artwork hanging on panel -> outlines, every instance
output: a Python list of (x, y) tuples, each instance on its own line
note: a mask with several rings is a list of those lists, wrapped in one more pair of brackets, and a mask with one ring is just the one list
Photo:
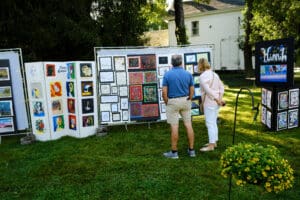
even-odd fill
[(114, 62), (115, 70), (118, 71), (125, 71), (126, 67), (125, 61), (125, 57), (123, 56), (115, 56), (114, 58)]
[(139, 56), (128, 56), (128, 69), (139, 69), (141, 66), (141, 61)]
[(50, 91), (51, 97), (61, 97), (62, 95), (62, 87), (61, 82), (57, 82), (59, 81), (55, 82), (50, 82)]
[(110, 112), (104, 111), (106, 112), (101, 112), (101, 122), (109, 122), (110, 120)]
[(7, 116), (12, 116), (13, 114), (13, 112), (12, 101), (10, 100), (6, 101), (0, 101), (0, 117)]
[(45, 125), (44, 120), (42, 119), (38, 119), (36, 120), (35, 121), (34, 126), (36, 131), (37, 131), (38, 134), (43, 134), (44, 133)]
[(282, 130), (287, 128), (287, 112), (279, 112), (281, 113), (277, 113), (277, 130)]
[(77, 128), (76, 116), (74, 115), (69, 115), (69, 129), (74, 130), (78, 129)]
[(3, 117), (5, 118), (0, 118), (0, 133), (11, 132), (15, 131), (14, 130), (14, 125), (13, 118), (11, 117)]
[(195, 75), (197, 76), (193, 76), (194, 85), (195, 84), (200, 84), (200, 80), (199, 75)]
[(52, 114), (54, 115), (63, 114), (63, 106), (62, 99), (54, 99), (56, 100), (51, 100), (52, 110)]
[(198, 65), (196, 64), (194, 64), (193, 67), (193, 73), (199, 73)]
[(76, 103), (75, 105), (75, 99), (71, 99), (69, 98), (67, 99), (68, 111), (70, 113), (75, 113), (75, 107)]
[(51, 77), (57, 76), (56, 75), (55, 65), (53, 64), (46, 64), (46, 76)]
[(58, 115), (60, 116), (54, 116), (53, 119), (53, 126), (54, 132), (61, 131), (65, 128), (64, 116), (62, 115)]
[(159, 56), (158, 60), (158, 64), (162, 65), (163, 64), (168, 64), (168, 57), (166, 56)]
[(266, 124), (266, 117), (267, 113), (266, 115), (267, 110), (266, 107), (262, 106), (261, 118), (261, 122), (264, 124)]
[(161, 111), (161, 113), (166, 113), (166, 107), (165, 103), (160, 103)]
[(121, 110), (125, 110), (126, 109), (127, 110), (129, 106), (128, 103), (128, 99), (126, 98), (120, 98), (120, 102)]
[(170, 70), (170, 67), (168, 66), (162, 66), (164, 67), (159, 67), (158, 69), (159, 73), (159, 76), (164, 76), (165, 73)]
[(82, 81), (81, 84), (81, 92), (82, 96), (93, 96), (93, 82), (91, 81)]
[(142, 101), (143, 99), (142, 85), (130, 85), (129, 88), (130, 96), (129, 100), (130, 98), (130, 101)]
[(271, 112), (267, 110), (266, 115), (266, 124), (268, 128), (271, 128), (272, 122), (272, 113)]
[(145, 117), (158, 117), (159, 115), (159, 113), (158, 104), (143, 104), (142, 107), (142, 116)]
[(155, 85), (144, 85), (143, 88), (143, 102), (146, 103), (151, 103), (158, 102), (157, 86)]
[(101, 84), (100, 87), (100, 93), (101, 95), (110, 94), (111, 93), (110, 90), (110, 85), (108, 84), (105, 85)]
[(141, 58), (141, 68), (144, 69), (156, 69), (156, 58), (155, 54), (151, 55), (142, 55)]
[(194, 97), (192, 98), (199, 98), (201, 95), (201, 91), (200, 87), (196, 87), (195, 85), (194, 92)]
[(194, 65), (192, 64), (189, 64), (185, 65), (185, 67), (186, 71), (190, 72), (192, 75), (194, 72)]
[(298, 125), (299, 121), (298, 116), (298, 109), (293, 109), (295, 110), (289, 110), (288, 113), (288, 128), (291, 128), (298, 127), (299, 123)]
[(196, 58), (196, 54), (185, 54), (185, 62), (186, 64), (193, 63), (197, 62)]
[(75, 63), (69, 63), (65, 64), (67, 65), (67, 78), (70, 79), (75, 79)]
[(271, 108), (272, 103), (271, 105), (272, 98), (272, 91), (268, 90), (267, 90), (266, 105), (270, 110)]
[(119, 100), (118, 96), (114, 95), (112, 96), (101, 96), (101, 103), (112, 103), (119, 102)]
[(89, 116), (84, 116), (82, 117), (83, 127), (95, 126), (94, 125), (94, 116), (92, 115), (87, 115)]
[(41, 83), (32, 83), (30, 84), (31, 90), (31, 97), (34, 99), (39, 99), (43, 98), (43, 92)]
[(118, 95), (118, 87), (116, 86), (112, 86), (111, 89), (111, 94), (114, 95)]
[(36, 117), (40, 117), (45, 116), (45, 112), (44, 105), (42, 101), (33, 101), (33, 115)]
[(12, 96), (11, 87), (9, 86), (3, 86), (5, 87), (0, 87), (0, 98), (11, 98)]
[(130, 114), (132, 119), (137, 118), (141, 118), (142, 116), (142, 103), (140, 102), (133, 102), (131, 103), (130, 104)]
[(266, 107), (266, 103), (267, 99), (266, 101), (267, 95), (267, 90), (264, 88), (262, 88), (261, 92), (262, 98), (261, 96), (262, 100), (262, 105), (265, 105)]
[(120, 86), (119, 89), (121, 98), (123, 96), (128, 96), (128, 87), (126, 86)]
[(120, 113), (112, 113), (112, 120), (115, 121), (120, 121), (121, 120), (121, 116)]
[(143, 72), (129, 72), (129, 83), (130, 85), (137, 84), (142, 84), (144, 81), (144, 77)]
[(6, 81), (10, 80), (9, 68), (7, 67), (1, 67), (0, 70), (0, 81)]
[(126, 72), (116, 72), (116, 79), (117, 85), (127, 85), (127, 79)]
[(209, 52), (200, 52), (202, 53), (197, 53), (197, 54), (196, 58), (198, 63), (199, 59), (203, 58), (207, 60), (208, 61), (210, 61), (209, 56)]
[(148, 84), (149, 83), (157, 83), (157, 76), (156, 71), (145, 71), (144, 74), (144, 83)]
[(122, 113), (122, 120), (124, 121), (128, 121), (129, 119), (129, 114), (128, 110), (123, 110)]
[(285, 92), (279, 92), (278, 95), (278, 110), (283, 110), (288, 108), (288, 91), (283, 91)]
[(113, 112), (114, 113), (119, 111), (118, 107), (118, 103), (112, 103), (111, 106), (111, 112)]
[(158, 78), (159, 84), (159, 88), (162, 88), (163, 86), (163, 78)]
[(92, 77), (93, 74), (92, 65), (91, 63), (80, 63), (80, 76), (84, 78), (87, 77), (89, 78)]
[(99, 57), (100, 71), (105, 70), (113, 70), (112, 67), (112, 58), (110, 57)]
[(113, 71), (110, 71), (106, 72), (98, 72), (100, 73), (99, 78), (100, 76), (100, 83), (113, 83), (114, 81), (114, 73)]
[(82, 112), (83, 114), (88, 113), (93, 113), (94, 111), (94, 101), (91, 97), (90, 99), (82, 99)]
[(289, 108), (295, 108), (299, 107), (299, 88), (297, 89), (293, 89), (289, 90)]
[(69, 97), (75, 97), (75, 91), (74, 82), (70, 81), (69, 83), (67, 80), (66, 85), (66, 89), (68, 98)]

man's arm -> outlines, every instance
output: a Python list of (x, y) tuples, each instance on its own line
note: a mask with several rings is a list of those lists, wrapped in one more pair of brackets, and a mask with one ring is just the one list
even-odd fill
[(167, 96), (168, 92), (168, 87), (167, 86), (163, 86), (162, 91), (162, 96), (165, 103), (167, 106), (168, 100), (168, 94)]
[(192, 99), (194, 95), (194, 86), (190, 86), (189, 89), (189, 95), (188, 99), (191, 100), (192, 100)]

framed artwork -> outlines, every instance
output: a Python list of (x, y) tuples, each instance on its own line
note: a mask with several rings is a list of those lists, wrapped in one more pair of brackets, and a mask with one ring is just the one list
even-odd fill
[(149, 83), (157, 83), (157, 76), (156, 71), (145, 71), (144, 74), (144, 83), (148, 84)]
[(299, 123), (298, 114), (298, 109), (292, 109), (294, 110), (289, 110), (288, 113), (288, 128), (291, 128), (298, 127)]
[(145, 103), (149, 103), (158, 102), (157, 86), (155, 85), (144, 85), (143, 88), (143, 102)]
[(111, 89), (111, 94), (114, 95), (118, 95), (118, 87), (116, 86), (112, 86)]
[(200, 87), (194, 87), (194, 97), (192, 98), (197, 98), (201, 97), (201, 91)]
[(299, 88), (295, 89), (293, 89), (289, 90), (289, 108), (295, 108), (299, 107)]
[(114, 62), (114, 66), (116, 71), (125, 71), (126, 67), (125, 57), (123, 56), (115, 56), (114, 58), (113, 56)]
[(129, 96), (130, 101), (142, 101), (143, 99), (142, 85), (130, 85), (129, 88), (130, 95)]
[(272, 113), (271, 112), (267, 110), (266, 115), (266, 124), (268, 128), (271, 128), (272, 124)]
[(160, 101), (163, 101), (162, 90), (160, 88), (159, 93)]
[(76, 116), (74, 115), (69, 115), (68, 117), (69, 125), (69, 129), (74, 130), (78, 129), (77, 128)]
[(194, 64), (193, 67), (193, 73), (199, 73), (198, 65), (196, 64)]
[(142, 116), (145, 117), (158, 117), (159, 115), (159, 111), (158, 104), (143, 104), (142, 107)]
[(88, 78), (92, 77), (93, 74), (92, 65), (91, 63), (80, 63), (80, 76), (83, 77), (88, 77)]
[(107, 111), (111, 112), (111, 103), (101, 103), (100, 106), (100, 110), (103, 111)]
[(62, 95), (62, 86), (61, 82), (57, 81), (55, 82), (50, 82), (50, 93), (51, 97), (61, 97)]
[(43, 134), (45, 129), (45, 124), (43, 119), (37, 119), (36, 121), (35, 119), (34, 125), (33, 125), (35, 129), (38, 134)]
[(269, 109), (273, 108), (271, 107), (272, 103), (271, 105), (272, 99), (272, 91), (268, 90), (267, 90), (266, 105)]
[(123, 96), (128, 96), (128, 87), (126, 86), (120, 86), (119, 89), (120, 94), (118, 94), (122, 97)]
[(277, 130), (282, 130), (287, 128), (287, 112), (279, 112), (281, 113), (277, 113)]
[(128, 56), (128, 69), (140, 69), (141, 67), (141, 63), (140, 56)]
[(121, 121), (121, 117), (120, 113), (112, 113), (112, 121)]
[(116, 79), (117, 85), (127, 85), (127, 77), (126, 72), (116, 72)]
[(185, 67), (186, 71), (190, 72), (192, 75), (194, 72), (194, 65), (192, 64), (186, 64)]
[(11, 100), (7, 100), (9, 101), (0, 101), (0, 117), (9, 116), (13, 116), (13, 107), (12, 107), (13, 105)]
[(110, 112), (104, 111), (106, 112), (101, 112), (101, 122), (110, 122)]
[(266, 117), (267, 113), (266, 115), (267, 110), (266, 107), (262, 106), (261, 118), (261, 122), (264, 124), (266, 124)]
[(209, 63), (210, 61), (209, 56), (209, 52), (199, 52), (201, 53), (197, 53), (196, 57), (198, 58), (196, 58), (198, 63), (199, 59), (203, 58), (207, 60)]
[(130, 115), (132, 119), (137, 118), (141, 118), (142, 116), (142, 103), (140, 102), (131, 102), (130, 105)]
[(122, 120), (124, 121), (128, 121), (129, 119), (129, 114), (128, 110), (123, 110), (122, 113)]
[(43, 98), (43, 92), (41, 83), (32, 83), (30, 84), (31, 92), (31, 97), (34, 99), (39, 99)]
[(164, 76), (165, 73), (170, 70), (170, 67), (168, 66), (162, 66), (164, 67), (159, 67), (158, 69), (159, 73), (159, 76)]
[(101, 103), (115, 103), (120, 102), (118, 100), (118, 96), (114, 95), (110, 95), (112, 96), (101, 96)]
[(262, 88), (261, 92), (262, 98), (261, 96), (262, 100), (262, 105), (265, 105), (266, 106), (267, 99), (266, 101), (267, 97), (267, 90), (264, 88)]
[(100, 83), (113, 83), (114, 81), (114, 73), (113, 71), (110, 71), (106, 72), (99, 72), (100, 76), (99, 74), (100, 79)]
[(82, 96), (93, 96), (93, 82), (91, 81), (82, 81), (81, 84), (81, 92)]
[(114, 113), (119, 111), (119, 110), (118, 106), (119, 108), (118, 103), (112, 103), (111, 106), (111, 112), (113, 112)]
[(82, 119), (83, 127), (95, 126), (94, 125), (94, 116), (93, 115), (89, 115), (87, 116), (83, 116)]
[(0, 67), (0, 81), (6, 81), (10, 80), (10, 76), (9, 69), (8, 67)]
[(93, 113), (94, 111), (94, 101), (91, 97), (90, 99), (82, 99), (82, 112), (83, 114), (88, 113)]
[(68, 98), (69, 97), (75, 97), (75, 89), (74, 82), (72, 81), (67, 81), (66, 84), (66, 89)]
[(129, 72), (129, 83), (130, 85), (137, 84), (143, 84), (144, 80), (144, 76), (143, 72)]
[(32, 103), (33, 105), (32, 104), (33, 108), (33, 116), (36, 117), (41, 117), (45, 116), (45, 112), (44, 105), (42, 101), (35, 101)]
[(62, 99), (53, 99), (55, 100), (51, 100), (51, 104), (52, 112), (53, 115), (63, 114), (63, 106)]
[(53, 128), (54, 132), (61, 131), (65, 128), (64, 116), (62, 115), (58, 115), (60, 116), (54, 116), (53, 119)]
[(187, 64), (192, 63), (196, 63), (197, 62), (196, 58), (196, 54), (185, 54), (185, 63)]
[(193, 78), (194, 84), (200, 84), (200, 80), (199, 75), (194, 75)]
[(121, 111), (122, 110), (127, 110), (129, 106), (128, 103), (128, 99), (126, 98), (120, 98)]
[(166, 113), (166, 107), (165, 103), (160, 103), (161, 113)]
[(99, 57), (100, 72), (101, 71), (108, 70), (112, 70), (112, 58), (110, 57)]
[(75, 113), (75, 99), (72, 99), (68, 98), (67, 101), (68, 112), (71, 113)]
[(159, 84), (159, 88), (162, 88), (163, 86), (163, 78), (158, 78)]
[(103, 94), (101, 95), (106, 94), (110, 94), (111, 93), (110, 86), (109, 84), (101, 84), (100, 87), (100, 94)]
[(278, 110), (283, 110), (288, 108), (288, 91), (283, 91), (285, 92), (279, 92), (278, 95)]
[(159, 56), (158, 59), (158, 64), (163, 65), (164, 64), (168, 64), (168, 56)]
[(14, 130), (14, 126), (13, 117), (2, 117), (4, 118), (0, 118), (0, 133), (11, 132), (15, 131)]
[(155, 54), (151, 55), (150, 54), (148, 55), (142, 55), (141, 58), (141, 68), (144, 69), (156, 69), (156, 58)]
[(4, 87), (0, 87), (0, 98), (11, 98), (12, 96), (11, 87), (9, 86), (2, 86)]
[(69, 63), (65, 64), (67, 65), (67, 78), (70, 79), (75, 79), (75, 63)]
[(46, 76), (51, 77), (56, 76), (56, 74), (55, 65), (53, 64), (46, 64)]

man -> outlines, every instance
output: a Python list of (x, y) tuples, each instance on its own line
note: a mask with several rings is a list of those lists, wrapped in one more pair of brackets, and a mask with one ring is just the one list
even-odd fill
[(171, 151), (167, 152), (162, 155), (168, 158), (178, 159), (178, 151), (177, 147), (178, 139), (179, 117), (179, 113), (183, 120), (187, 133), (188, 141), (189, 145), (188, 154), (191, 157), (195, 157), (194, 142), (194, 132), (192, 127), (191, 114), (191, 100), (194, 94), (194, 87), (193, 78), (191, 74), (182, 68), (182, 55), (173, 55), (171, 59), (173, 67), (170, 71), (166, 72), (163, 78), (163, 87), (162, 91), (163, 99), (166, 105), (167, 124), (169, 122), (171, 129)]

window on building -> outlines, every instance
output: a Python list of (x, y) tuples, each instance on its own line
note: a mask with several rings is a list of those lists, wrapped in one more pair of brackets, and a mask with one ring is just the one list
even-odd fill
[(199, 21), (192, 21), (192, 25), (191, 23), (192, 27), (192, 31), (190, 32), (192, 32), (192, 36), (198, 36), (199, 34)]

